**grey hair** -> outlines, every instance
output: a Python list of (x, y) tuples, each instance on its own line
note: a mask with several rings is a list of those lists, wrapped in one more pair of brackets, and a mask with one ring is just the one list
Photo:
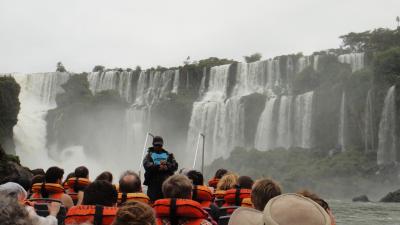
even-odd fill
[(32, 225), (32, 222), (29, 217), (28, 212), (18, 201), (15, 197), (11, 196), (10, 195), (3, 192), (4, 193), (0, 193), (0, 224), (3, 225)]
[(24, 188), (20, 185), (16, 183), (11, 182), (7, 182), (7, 183), (0, 185), (0, 193), (2, 193), (6, 195), (12, 196), (20, 200), (25, 200), (27, 197), (27, 193)]

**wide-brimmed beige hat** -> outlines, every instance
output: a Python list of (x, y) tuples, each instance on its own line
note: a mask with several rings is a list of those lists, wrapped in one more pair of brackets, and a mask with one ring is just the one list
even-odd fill
[(261, 225), (263, 224), (262, 219), (263, 213), (255, 209), (246, 207), (240, 207), (234, 211), (230, 218), (228, 225)]
[(268, 202), (264, 210), (263, 214), (263, 218), (265, 225), (331, 225), (330, 217), (324, 209), (314, 201), (310, 199), (297, 194), (284, 194), (275, 197)]

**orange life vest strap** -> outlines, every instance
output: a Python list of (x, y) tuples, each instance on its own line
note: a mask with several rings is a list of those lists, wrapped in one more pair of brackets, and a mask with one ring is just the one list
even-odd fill
[[(208, 214), (203, 210), (201, 205), (197, 202), (189, 199), (159, 199), (154, 204), (154, 209), (156, 213), (157, 218), (165, 218), (178, 217), (194, 219), (208, 219)], [(171, 212), (174, 214), (176, 215), (171, 216)]]

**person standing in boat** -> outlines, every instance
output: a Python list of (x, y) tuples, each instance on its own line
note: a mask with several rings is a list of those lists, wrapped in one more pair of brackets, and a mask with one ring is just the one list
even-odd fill
[(153, 202), (159, 199), (163, 198), (162, 189), (162, 185), (165, 180), (169, 177), (173, 175), (178, 168), (178, 164), (175, 159), (173, 154), (166, 151), (163, 147), (164, 143), (163, 138), (159, 136), (155, 136), (153, 139), (153, 147), (148, 148), (148, 152), (143, 161), (143, 165), (145, 169), (144, 179), (144, 185), (148, 186), (147, 194), (151, 200)]

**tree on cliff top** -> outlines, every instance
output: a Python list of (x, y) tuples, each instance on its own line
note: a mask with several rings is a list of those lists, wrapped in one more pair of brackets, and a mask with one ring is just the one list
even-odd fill
[(101, 72), (105, 70), (105, 67), (101, 65), (97, 65), (93, 68), (92, 72)]
[(56, 72), (67, 72), (63, 64), (61, 63), (63, 62), (59, 62), (58, 61), (57, 66)]
[(259, 53), (255, 53), (249, 56), (244, 56), (244, 58), (246, 62), (246, 63), (250, 63), (255, 62), (261, 60), (262, 56), (263, 55)]

